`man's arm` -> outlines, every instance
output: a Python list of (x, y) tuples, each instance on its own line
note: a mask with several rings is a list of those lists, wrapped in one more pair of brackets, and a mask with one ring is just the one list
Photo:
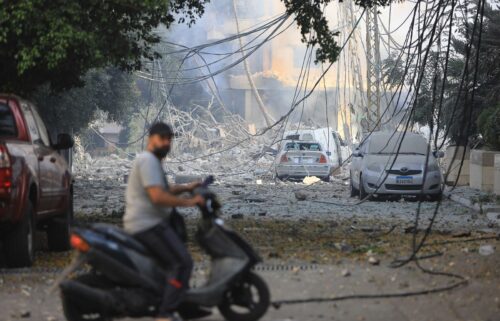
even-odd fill
[(201, 182), (193, 182), (188, 184), (174, 185), (169, 185), (169, 192), (172, 194), (176, 195), (181, 194), (186, 192), (190, 192), (194, 190), (196, 188), (200, 186)]
[(197, 195), (191, 198), (183, 198), (175, 196), (172, 192), (165, 191), (162, 187), (158, 186), (154, 186), (146, 188), (147, 193), (153, 204), (162, 206), (177, 207), (190, 207), (198, 205), (202, 205), (204, 202), (203, 196)]

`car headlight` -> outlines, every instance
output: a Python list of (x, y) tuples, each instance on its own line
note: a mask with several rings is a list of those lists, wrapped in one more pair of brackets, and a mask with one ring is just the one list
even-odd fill
[(368, 165), (367, 168), (369, 171), (380, 172), (382, 171), (382, 165), (377, 163), (372, 163)]
[(436, 163), (430, 163), (432, 164), (428, 164), (427, 171), (427, 172), (438, 171), (440, 170), (439, 165)]

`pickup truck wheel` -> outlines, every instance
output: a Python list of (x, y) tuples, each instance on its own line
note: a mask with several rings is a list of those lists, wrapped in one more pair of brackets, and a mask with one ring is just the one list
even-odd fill
[(67, 251), (71, 249), (70, 242), (70, 228), (73, 217), (73, 197), (70, 193), (69, 199), (69, 203), (68, 207), (66, 211), (63, 215), (58, 216), (54, 218), (49, 222), (47, 230), (47, 237), (49, 250), (54, 251)]
[(7, 266), (12, 268), (23, 267), (28, 267), (32, 265), (34, 260), (34, 243), (35, 235), (34, 212), (32, 203), (29, 200), (26, 204), (26, 208), (24, 212), (22, 220), (9, 235), (7, 235), (4, 241), (4, 246), (5, 262)]

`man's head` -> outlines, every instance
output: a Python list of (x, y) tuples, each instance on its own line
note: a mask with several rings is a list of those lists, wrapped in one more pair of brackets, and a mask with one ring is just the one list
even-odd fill
[(171, 142), (174, 135), (172, 128), (168, 124), (161, 122), (156, 122), (150, 127), (149, 132), (148, 147), (147, 145), (148, 150), (154, 153), (158, 158), (163, 159), (167, 155), (170, 150), (171, 146)]

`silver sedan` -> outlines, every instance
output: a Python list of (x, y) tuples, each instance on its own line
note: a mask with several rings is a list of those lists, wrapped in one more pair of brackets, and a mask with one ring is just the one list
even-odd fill
[(320, 178), (324, 181), (329, 181), (333, 169), (333, 165), (326, 153), (322, 149), (321, 145), (317, 142), (313, 141), (284, 141), (283, 147), (277, 155), (275, 162), (275, 167), (276, 177), (282, 180), (293, 179), (301, 179), (307, 176), (315, 176)]
[(371, 195), (418, 195), (423, 194), (434, 200), (439, 199), (442, 194), (442, 187), (443, 177), (436, 158), (442, 156), (442, 152), (434, 152), (429, 154), (427, 165), (426, 164), (428, 145), (427, 141), (419, 134), (407, 132), (403, 137), (402, 132), (374, 132), (365, 140), (363, 144), (354, 151), (350, 169), (351, 196), (359, 195), (361, 200)]

